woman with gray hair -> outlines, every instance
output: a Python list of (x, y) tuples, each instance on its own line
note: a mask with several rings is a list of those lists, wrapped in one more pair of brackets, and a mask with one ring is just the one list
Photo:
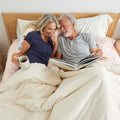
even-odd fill
[(55, 35), (55, 31), (58, 27), (59, 29), (59, 24), (55, 16), (51, 14), (46, 14), (39, 19), (39, 20), (34, 23), (35, 31), (33, 31), (27, 34), (27, 35), (22, 43), (22, 48), (20, 52), (18, 53), (14, 53), (12, 56), (12, 62), (16, 64), (16, 65), (20, 67), (20, 65), (18, 61), (18, 57), (19, 57), (26, 54), (28, 56), (30, 63), (36, 63), (34, 62), (45, 64), (47, 67), (49, 58), (54, 56), (57, 49), (57, 36)]

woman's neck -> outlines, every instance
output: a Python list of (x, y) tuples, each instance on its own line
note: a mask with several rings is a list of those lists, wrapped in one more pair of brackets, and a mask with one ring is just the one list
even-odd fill
[(48, 42), (48, 37), (46, 37), (42, 32), (41, 36), (43, 40), (43, 41)]

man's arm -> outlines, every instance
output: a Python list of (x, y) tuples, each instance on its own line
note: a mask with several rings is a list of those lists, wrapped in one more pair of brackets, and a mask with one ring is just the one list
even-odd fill
[(101, 49), (97, 47), (97, 48), (92, 49), (90, 50), (91, 54), (94, 53), (95, 53), (93, 56), (93, 57), (98, 56), (103, 56), (103, 52), (102, 49)]

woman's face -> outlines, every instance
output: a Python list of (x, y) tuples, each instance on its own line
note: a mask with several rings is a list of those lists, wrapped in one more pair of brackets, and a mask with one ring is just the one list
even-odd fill
[(50, 37), (51, 35), (55, 34), (56, 27), (56, 23), (54, 22), (52, 23), (51, 23), (47, 26), (45, 28), (43, 31), (43, 32), (46, 37)]

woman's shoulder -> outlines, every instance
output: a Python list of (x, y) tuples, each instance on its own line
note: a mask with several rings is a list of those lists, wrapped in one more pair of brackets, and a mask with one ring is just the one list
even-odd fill
[(38, 32), (34, 31), (32, 31), (27, 34), (32, 36), (33, 35), (38, 35)]

